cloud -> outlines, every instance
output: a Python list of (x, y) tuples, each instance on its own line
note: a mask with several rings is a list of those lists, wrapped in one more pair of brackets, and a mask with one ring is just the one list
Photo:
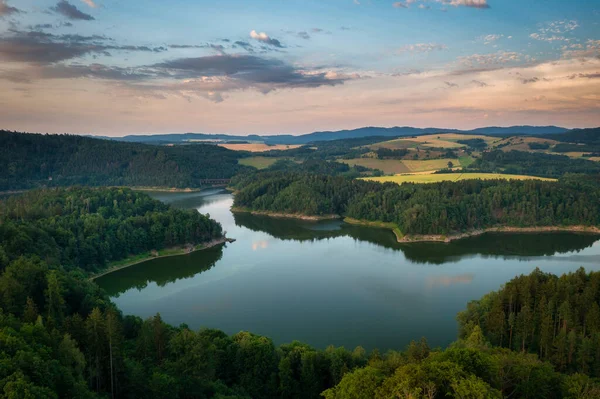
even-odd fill
[(533, 78), (521, 78), (520, 80), (522, 84), (527, 84), (534, 83), (540, 81), (540, 78), (536, 77), (531, 77)]
[(61, 0), (56, 6), (52, 8), (52, 10), (72, 20), (84, 20), (88, 21), (95, 20), (94, 17), (81, 11), (76, 7), (65, 0)]
[(107, 37), (98, 35), (86, 36), (75, 34), (58, 35), (37, 31), (11, 31), (10, 35), (0, 37), (0, 60), (10, 62), (22, 62), (40, 64), (49, 64), (81, 57), (90, 54), (99, 54), (110, 55), (109, 51), (126, 51), (159, 52), (167, 51), (164, 47), (158, 47), (119, 45)]
[(572, 58), (581, 59), (596, 58), (600, 58), (600, 40), (594, 40), (590, 39), (584, 44), (579, 44), (581, 43), (567, 45), (562, 47), (562, 58)]
[(584, 73), (574, 74), (569, 76), (569, 79), (575, 79), (579, 78), (592, 79), (600, 79), (600, 72), (597, 72), (593, 73)]
[(299, 37), (306, 40), (310, 39), (310, 36), (306, 31), (302, 31), (297, 33), (298, 37)]
[(544, 24), (539, 27), (538, 32), (533, 33), (529, 35), (530, 38), (541, 41), (549, 42), (564, 41), (568, 42), (572, 40), (570, 37), (565, 36), (579, 27), (579, 23), (575, 20), (563, 20), (559, 21), (555, 21)]
[(405, 45), (396, 51), (401, 54), (406, 52), (413, 53), (427, 53), (435, 51), (439, 51), (446, 50), (447, 46), (443, 44), (431, 43), (419, 43), (415, 44)]
[(490, 86), (486, 83), (482, 81), (478, 80), (472, 80), (471, 83), (476, 86), (479, 87), (487, 87)]
[(96, 3), (92, 0), (80, 0), (87, 5), (92, 8), (96, 8), (98, 7)]
[(0, 0), (0, 18), (4, 16), (5, 16), (17, 13), (21, 13), (22, 11), (14, 7), (8, 5), (6, 1), (7, 0)]
[(393, 7), (398, 8), (408, 8), (408, 4), (401, 2), (394, 2), (393, 5)]
[(444, 81), (444, 84), (449, 88), (458, 88), (459, 86), (459, 85), (452, 82)]
[(477, 39), (487, 45), (488, 44), (490, 44), (504, 37), (504, 35), (500, 34), (487, 34), (489, 35), (482, 36)]
[(457, 7), (461, 6), (481, 9), (485, 9), (490, 8), (489, 3), (488, 5), (487, 0), (435, 0), (444, 4), (445, 4)]
[(274, 47), (283, 48), (283, 47), (279, 40), (270, 37), (265, 33), (263, 32), (259, 33), (254, 30), (253, 29), (250, 33), (250, 37), (255, 40), (259, 41)]
[(498, 51), (499, 52), (488, 54), (473, 54), (468, 56), (460, 57), (458, 59), (460, 64), (470, 67), (482, 66), (494, 66), (501, 65), (513, 62), (518, 62), (524, 59), (530, 60), (531, 58), (516, 52)]

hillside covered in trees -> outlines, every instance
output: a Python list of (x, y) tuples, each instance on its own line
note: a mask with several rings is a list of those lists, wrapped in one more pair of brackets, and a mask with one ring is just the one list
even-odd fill
[(480, 328), (488, 341), (494, 345), (524, 352), (535, 353), (542, 359), (549, 361), (559, 370), (565, 372), (577, 372), (600, 377), (600, 272), (587, 273), (582, 268), (576, 272), (559, 277), (536, 270), (528, 276), (522, 275), (508, 282), (500, 291), (490, 293), (479, 300), (469, 303), (467, 309), (459, 314), (460, 334), (464, 337), (469, 336), (475, 328)]
[(52, 135), (30, 134), (0, 131), (0, 190), (28, 189), (26, 188), (79, 185), (100, 186), (139, 186), (191, 188), (202, 187), (201, 179), (229, 178), (244, 168), (236, 163), (241, 154), (213, 145), (194, 144), (175, 146), (160, 146), (122, 142), (71, 135)]
[[(351, 351), (341, 348), (316, 349), (298, 342), (277, 346), (268, 338), (244, 332), (229, 336), (218, 330), (191, 331), (186, 325), (175, 327), (164, 323), (158, 314), (145, 320), (132, 316), (123, 316), (97, 285), (87, 279), (85, 271), (92, 269), (77, 251), (91, 237), (116, 232), (120, 245), (131, 248), (147, 242), (135, 233), (136, 226), (152, 232), (157, 242), (149, 241), (146, 245), (159, 245), (161, 240), (200, 240), (220, 234), (219, 225), (200, 215), (195, 218), (191, 212), (174, 211), (144, 195), (121, 189), (75, 189), (32, 191), (2, 202), (0, 224), (3, 228), (0, 252), (0, 396), (8, 398), (207, 398), (230, 399), (269, 398), (388, 398), (395, 397), (428, 398), (595, 398), (599, 390), (597, 382), (585, 374), (562, 375), (548, 363), (538, 360), (536, 356), (490, 347), (477, 327), (473, 327), (469, 336), (445, 350), (430, 349), (425, 340), (412, 343), (405, 352), (367, 353), (360, 346)], [(107, 238), (99, 249), (108, 259), (116, 242)]]
[(204, 243), (223, 236), (221, 225), (196, 211), (174, 209), (142, 193), (122, 188), (105, 189), (79, 188), (31, 190), (22, 195), (10, 197), (0, 202), (0, 271), (9, 262), (18, 260), (22, 256), (36, 256), (52, 266), (60, 266), (67, 270), (80, 270), (95, 272), (103, 269), (108, 262), (123, 259), (129, 255), (181, 245)]
[(417, 184), (383, 184), (334, 176), (317, 175), (305, 173), (285, 173), (269, 171), (238, 176), (231, 182), (237, 191), (234, 206), (241, 209), (279, 213), (310, 215), (340, 215), (356, 219), (397, 224), (403, 234), (447, 234), (495, 226), (525, 227), (575, 225), (600, 226), (600, 188), (590, 185), (584, 189), (577, 179), (562, 183), (538, 181), (470, 180), (421, 185)]
[(574, 159), (564, 155), (539, 153), (534, 153), (522, 151), (516, 151), (504, 152), (499, 150), (489, 152), (485, 152), (468, 167), (465, 171), (486, 172), (496, 172), (510, 174), (520, 174), (544, 177), (557, 178), (569, 173), (574, 174), (600, 174), (600, 162), (583, 159)]

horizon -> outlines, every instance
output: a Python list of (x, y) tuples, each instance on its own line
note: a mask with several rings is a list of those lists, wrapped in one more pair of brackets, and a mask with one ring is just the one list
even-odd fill
[(157, 0), (121, 2), (111, 0), (0, 0), (0, 119), (5, 130), (115, 137), (163, 134), (292, 135), (376, 127), (409, 127), (470, 130), (482, 127), (559, 126), (570, 129), (600, 127), (600, 5), (585, 2), (567, 3), (556, 0), (525, 5), (518, 0), (415, 0), (374, 2), (367, 0), (293, 1), (280, 4), (262, 0), (250, 3), (234, 0), (213, 3), (179, 0), (166, 4)]
[[(73, 135), (96, 138), (119, 138), (135, 136), (185, 135), (189, 134), (198, 135), (217, 135), (247, 137), (250, 136), (269, 137), (282, 136), (293, 136), (298, 137), (318, 133), (334, 133), (348, 131), (353, 131), (363, 129), (388, 129), (401, 128), (420, 129), (424, 130), (429, 129), (448, 130), (448, 134), (453, 130), (457, 130), (467, 132), (480, 129), (486, 129), (501, 128), (499, 129), (522, 127), (545, 128), (562, 128), (568, 130), (593, 129), (600, 128), (600, 126), (584, 127), (572, 127), (552, 125), (508, 125), (504, 126), (498, 125), (489, 125), (480, 126), (470, 129), (461, 129), (442, 127), (428, 126), (422, 127), (403, 125), (396, 125), (394, 126), (361, 126), (353, 128), (334, 130), (319, 130), (295, 133), (264, 134), (256, 133), (234, 133), (194, 132), (190, 131), (186, 132), (170, 132), (136, 133), (117, 135), (108, 135), (88, 133), (70, 132), (45, 132), (23, 131), (8, 129), (3, 129), (0, 125), (0, 130), (11, 131), (18, 133), (28, 134)], [(439, 132), (439, 134), (445, 134), (445, 132)]]

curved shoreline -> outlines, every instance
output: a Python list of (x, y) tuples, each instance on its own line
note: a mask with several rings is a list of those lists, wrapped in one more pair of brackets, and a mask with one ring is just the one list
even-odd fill
[(549, 226), (527, 227), (522, 227), (500, 226), (474, 230), (465, 233), (445, 235), (405, 235), (402, 239), (398, 239), (398, 243), (431, 242), (451, 243), (450, 242), (466, 238), (474, 237), (488, 233), (517, 233), (524, 234), (547, 233), (565, 232), (600, 235), (600, 228), (593, 226), (588, 226), (577, 225), (573, 226)]
[(332, 220), (339, 219), (343, 218), (339, 215), (334, 214), (328, 215), (314, 216), (301, 214), (287, 213), (281, 213), (265, 211), (256, 211), (244, 208), (232, 207), (230, 209), (232, 213), (249, 213), (253, 215), (260, 216), (266, 216), (275, 218), (292, 219), (310, 221)]
[(122, 265), (116, 267), (110, 268), (100, 273), (94, 275), (88, 278), (89, 281), (92, 281), (100, 277), (129, 267), (149, 261), (157, 259), (178, 256), (187, 255), (195, 252), (200, 251), (207, 249), (230, 242), (234, 242), (235, 239), (224, 237), (219, 239), (210, 241), (211, 242), (199, 244), (199, 246), (191, 251), (187, 252), (179, 253), (175, 253), (158, 256), (149, 256), (145, 258), (141, 259)]
[(575, 225), (571, 226), (544, 226), (526, 227), (498, 226), (481, 229), (477, 229), (462, 233), (444, 235), (438, 234), (403, 234), (395, 224), (382, 222), (355, 219), (338, 215), (333, 215), (313, 216), (300, 214), (286, 213), (278, 213), (266, 211), (255, 211), (244, 208), (236, 208), (232, 207), (231, 211), (235, 213), (249, 213), (253, 215), (310, 221), (315, 221), (341, 219), (348, 224), (387, 229), (393, 232), (396, 237), (398, 243), (436, 242), (443, 243), (448, 243), (458, 240), (477, 236), (489, 233), (515, 233), (528, 234), (543, 233), (564, 232), (600, 235), (600, 227), (592, 226)]

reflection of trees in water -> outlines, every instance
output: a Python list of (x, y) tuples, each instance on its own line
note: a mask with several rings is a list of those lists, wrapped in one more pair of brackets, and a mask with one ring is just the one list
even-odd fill
[(265, 232), (281, 240), (313, 241), (342, 236), (349, 236), (357, 240), (372, 243), (382, 247), (402, 251), (408, 260), (417, 263), (425, 263), (440, 264), (458, 260), (464, 257), (479, 255), (494, 257), (526, 257), (547, 256), (559, 253), (565, 253), (582, 250), (589, 247), (600, 238), (596, 235), (565, 233), (521, 234), (499, 233), (490, 233), (447, 243), (398, 243), (393, 233), (388, 230), (351, 225), (340, 222), (310, 222), (251, 215), (247, 213), (234, 214), (236, 225), (244, 227), (254, 231)]
[(439, 243), (416, 243), (403, 245), (402, 250), (407, 259), (417, 263), (429, 263), (440, 264), (470, 256), (479, 255), (493, 257), (532, 257), (545, 256), (582, 250), (589, 247), (600, 238), (596, 235), (565, 233), (521, 234), (499, 233), (489, 233), (483, 235), (456, 241), (447, 244)]
[(110, 296), (117, 296), (132, 288), (136, 288), (140, 290), (144, 289), (148, 284), (153, 282), (162, 287), (177, 280), (189, 278), (212, 268), (222, 257), (223, 252), (222, 245), (215, 247), (185, 255), (160, 258), (141, 263), (104, 276), (98, 279), (97, 282)]

